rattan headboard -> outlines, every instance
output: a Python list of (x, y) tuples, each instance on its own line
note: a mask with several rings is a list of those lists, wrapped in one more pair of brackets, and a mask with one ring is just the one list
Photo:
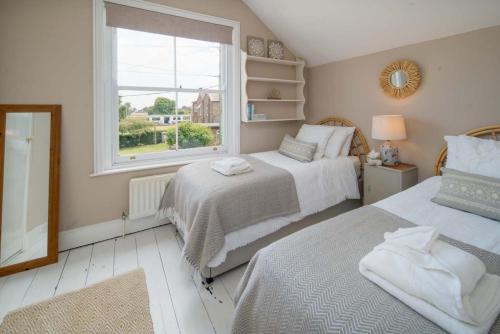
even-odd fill
[(358, 156), (363, 165), (366, 161), (366, 157), (370, 150), (367, 142), (361, 130), (350, 121), (346, 119), (337, 117), (330, 117), (322, 120), (317, 123), (319, 125), (338, 126), (355, 127), (356, 129), (351, 144), (350, 155)]
[[(500, 124), (498, 125), (493, 125), (475, 129), (469, 131), (463, 134), (469, 136), (487, 138), (496, 140), (500, 140)], [(435, 175), (441, 175), (441, 167), (445, 166), (447, 155), (447, 146), (445, 145), (439, 153), (434, 169)]]

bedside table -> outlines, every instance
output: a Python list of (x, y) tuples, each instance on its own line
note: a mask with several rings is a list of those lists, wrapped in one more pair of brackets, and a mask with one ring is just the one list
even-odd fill
[(418, 183), (418, 168), (414, 165), (401, 163), (397, 166), (370, 166), (366, 164), (364, 166), (364, 189), (363, 204), (366, 205), (376, 202), (406, 189)]

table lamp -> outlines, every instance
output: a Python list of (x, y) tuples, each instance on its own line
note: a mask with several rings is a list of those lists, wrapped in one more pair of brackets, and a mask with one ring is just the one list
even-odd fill
[(383, 165), (394, 166), (399, 165), (398, 154), (398, 149), (392, 145), (391, 140), (402, 140), (406, 139), (406, 131), (404, 119), (402, 115), (380, 115), (376, 116), (373, 116), (372, 123), (372, 139), (384, 140), (384, 144), (380, 146), (381, 157)]

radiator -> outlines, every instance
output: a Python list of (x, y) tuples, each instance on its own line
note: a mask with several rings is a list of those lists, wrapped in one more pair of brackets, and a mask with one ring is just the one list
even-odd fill
[(155, 215), (159, 206), (165, 187), (170, 179), (176, 174), (174, 173), (167, 174), (164, 174), (131, 179), (129, 183), (129, 219), (136, 219)]

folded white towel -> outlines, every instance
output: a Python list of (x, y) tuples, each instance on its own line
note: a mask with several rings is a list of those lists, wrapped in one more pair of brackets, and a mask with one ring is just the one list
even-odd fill
[[(472, 255), (448, 244), (438, 240), (432, 242), (437, 236), (430, 230), (425, 231), (420, 228), (415, 228), (414, 234), (410, 229), (401, 229), (391, 234), (386, 234), (387, 240), (376, 247), (360, 261), (359, 268), (363, 275), (370, 272), (380, 277), (401, 290), (430, 304), (446, 313), (453, 318), (475, 325), (483, 325), (500, 312), (500, 300), (495, 294), (500, 287), (500, 277), (492, 275), (485, 281), (485, 266), (479, 259)], [(430, 246), (429, 252), (422, 251)], [(483, 282), (480, 288), (478, 282)], [(405, 238), (409, 242), (405, 245)]]
[(230, 176), (239, 175), (244, 173), (251, 172), (253, 169), (250, 167), (245, 168), (236, 170), (236, 169), (227, 170), (221, 169), (215, 166), (212, 166), (212, 169), (226, 176)]
[(400, 228), (394, 232), (387, 232), (383, 235), (385, 240), (392, 243), (396, 245), (404, 246), (420, 251), (425, 252), (429, 251), (432, 245), (439, 235), (434, 227), (430, 226), (420, 226), (412, 228)]
[[(470, 334), (487, 334), (496, 320), (496, 316), (491, 317), (481, 325), (471, 325), (456, 319), (447, 314), (425, 301), (417, 297), (411, 295), (385, 280), (373, 272), (364, 269), (361, 274), (398, 299), (418, 313), (436, 324), (445, 330), (451, 333)], [(489, 290), (490, 283), (489, 281), (493, 275), (486, 274), (477, 286), (483, 291)], [(500, 290), (497, 290), (492, 293), (496, 294), (495, 298), (500, 300)]]
[(420, 226), (412, 228), (401, 228), (392, 233), (388, 232), (384, 234), (385, 242), (375, 247), (374, 250), (386, 250), (400, 255), (406, 258), (414, 264), (428, 270), (440, 270), (444, 269), (457, 276), (459, 283), (455, 286), (457, 294), (464, 295), (471, 293), (479, 280), (486, 272), (484, 264), (476, 257), (469, 253), (441, 241), (437, 240), (439, 235), (434, 227), (428, 226)]
[(226, 158), (214, 161), (211, 164), (211, 168), (216, 171), (222, 174), (227, 176), (236, 175), (252, 171), (253, 170), (250, 164), (245, 160), (241, 158), (235, 157), (229, 157), (231, 158)]
[(229, 169), (237, 167), (240, 167), (244, 165), (248, 165), (248, 163), (245, 159), (238, 157), (228, 157), (226, 158), (225, 158), (213, 161), (212, 164), (225, 169)]

